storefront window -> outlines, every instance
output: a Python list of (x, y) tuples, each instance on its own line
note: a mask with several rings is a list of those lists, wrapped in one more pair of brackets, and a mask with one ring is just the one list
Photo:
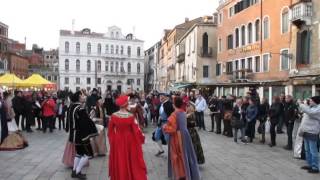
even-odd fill
[(244, 97), (244, 88), (238, 88), (238, 96), (240, 96)]
[(312, 97), (312, 86), (295, 86), (293, 91), (293, 95), (295, 99), (306, 99)]
[(285, 93), (285, 87), (283, 86), (273, 86), (272, 89), (272, 95), (273, 97), (278, 96), (279, 96), (283, 93)]

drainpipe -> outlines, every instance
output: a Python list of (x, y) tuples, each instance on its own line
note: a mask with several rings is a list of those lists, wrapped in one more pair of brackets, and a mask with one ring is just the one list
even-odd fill
[(263, 52), (263, 0), (260, 0), (260, 54), (264, 53)]

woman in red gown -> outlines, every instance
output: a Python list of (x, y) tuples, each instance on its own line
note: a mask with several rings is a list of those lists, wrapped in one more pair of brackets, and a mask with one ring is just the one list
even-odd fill
[(111, 180), (147, 180), (147, 172), (145, 163), (143, 158), (142, 145), (144, 142), (145, 138), (133, 114), (132, 114), (127, 110), (129, 98), (128, 96), (119, 96), (116, 101), (116, 103), (120, 108), (120, 110), (112, 115), (108, 127), (108, 135), (110, 147), (109, 164), (109, 175)]

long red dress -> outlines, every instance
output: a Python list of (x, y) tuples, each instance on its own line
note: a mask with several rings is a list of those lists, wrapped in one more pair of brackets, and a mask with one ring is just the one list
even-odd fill
[(145, 138), (136, 121), (133, 115), (130, 113), (117, 112), (112, 115), (108, 127), (108, 135), (110, 147), (109, 164), (109, 175), (111, 180), (147, 180), (147, 172), (145, 163), (143, 158), (142, 145), (144, 142)]

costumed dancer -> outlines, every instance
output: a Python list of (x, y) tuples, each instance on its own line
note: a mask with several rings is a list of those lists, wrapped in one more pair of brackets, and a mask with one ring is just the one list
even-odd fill
[(205, 159), (202, 146), (201, 143), (200, 137), (196, 129), (196, 124), (195, 109), (195, 105), (193, 102), (189, 102), (186, 108), (186, 110), (187, 116), (186, 114), (187, 120), (187, 127), (192, 140), (193, 146), (197, 156), (198, 164), (203, 164), (205, 163)]
[(168, 133), (170, 137), (168, 145), (168, 177), (177, 180), (182, 180), (180, 179), (189, 180), (200, 180), (201, 178), (197, 159), (189, 132), (188, 133), (187, 125), (186, 114), (182, 108), (183, 100), (179, 97), (174, 98), (174, 106), (175, 110), (170, 116), (167, 123), (163, 126), (164, 132)]
[(116, 103), (120, 108), (120, 110), (112, 115), (108, 127), (108, 135), (110, 147), (109, 164), (109, 175), (111, 180), (147, 180), (147, 169), (143, 157), (142, 144), (144, 144), (145, 137), (142, 132), (134, 115), (127, 110), (128, 106), (129, 96), (120, 96), (116, 99)]
[(71, 96), (72, 105), (70, 105), (67, 116), (67, 126), (66, 131), (69, 132), (69, 141), (75, 145), (75, 149), (76, 153), (74, 160), (73, 169), (71, 176), (73, 178), (86, 179), (86, 175), (81, 172), (83, 167), (88, 163), (90, 154), (89, 149), (91, 149), (90, 142), (90, 138), (98, 135), (97, 130), (95, 125), (88, 115), (86, 110), (84, 106), (85, 100), (85, 96), (80, 90)]
[(159, 149), (159, 150), (156, 156), (159, 156), (164, 153), (163, 145), (166, 145), (167, 143), (168, 137), (169, 136), (164, 133), (162, 128), (167, 122), (168, 118), (174, 110), (172, 103), (172, 102), (169, 101), (169, 94), (162, 93), (161, 95), (160, 93), (160, 98), (161, 104), (159, 110), (159, 118), (157, 123), (157, 127), (153, 135), (153, 140), (158, 143)]
[(105, 156), (107, 150), (106, 149), (106, 140), (105, 125), (106, 127), (105, 118), (105, 114), (104, 110), (102, 106), (103, 105), (102, 98), (100, 97), (98, 97), (96, 104), (96, 105), (91, 112), (92, 120), (94, 121), (99, 134), (100, 135), (93, 138), (92, 137), (91, 145), (93, 149), (94, 155), (95, 156)]

